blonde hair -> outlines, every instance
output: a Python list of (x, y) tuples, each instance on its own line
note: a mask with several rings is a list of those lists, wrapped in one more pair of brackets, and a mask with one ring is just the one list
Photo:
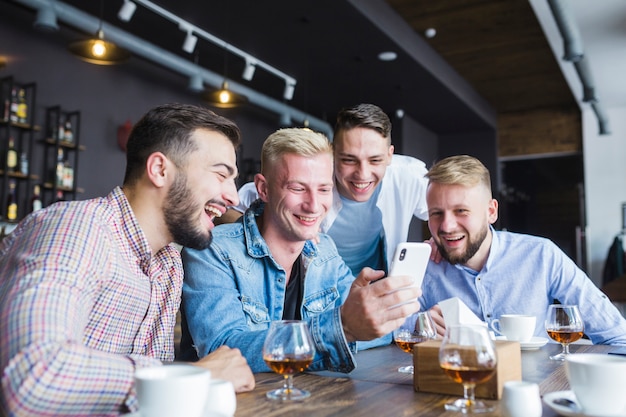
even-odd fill
[(446, 158), (438, 162), (430, 168), (426, 175), (430, 183), (436, 183), (450, 185), (459, 185), (472, 187), (480, 184), (484, 186), (491, 192), (491, 185), (490, 174), (487, 168), (477, 159), (468, 155), (458, 155)]
[(261, 172), (264, 176), (284, 154), (293, 154), (306, 157), (311, 157), (326, 153), (333, 157), (332, 145), (324, 134), (313, 131), (307, 128), (285, 128), (278, 130), (270, 135), (265, 141), (262, 148), (261, 161)]

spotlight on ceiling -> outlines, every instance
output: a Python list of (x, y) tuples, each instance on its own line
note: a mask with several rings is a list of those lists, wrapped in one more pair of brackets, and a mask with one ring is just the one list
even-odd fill
[(196, 73), (191, 76), (189, 80), (188, 86), (188, 90), (197, 93), (204, 91), (203, 81), (202, 78), (199, 73)]
[(246, 103), (247, 99), (245, 96), (235, 93), (228, 88), (228, 84), (225, 80), (222, 84), (221, 89), (206, 93), (203, 97), (210, 105), (221, 108), (232, 108)]
[(47, 3), (39, 8), (36, 17), (36, 19), (33, 25), (36, 29), (45, 32), (55, 32), (59, 30), (56, 13), (52, 3)]
[(252, 80), (253, 77), (256, 69), (256, 61), (248, 59), (246, 59), (246, 65), (243, 72), (242, 77), (244, 79), (248, 81)]
[(104, 40), (104, 35), (101, 28), (97, 33), (97, 37), (95, 38), (74, 42), (69, 45), (68, 49), (75, 55), (87, 62), (100, 65), (109, 65), (118, 64), (125, 61), (130, 57), (130, 53), (124, 49), (119, 47), (113, 43)]
[(124, 0), (124, 3), (120, 9), (118, 13), (118, 17), (121, 21), (128, 22), (131, 20), (136, 10), (137, 6), (135, 3), (129, 0)]
[(185, 52), (189, 53), (191, 53), (194, 51), (198, 38), (190, 31), (188, 31), (182, 48)]
[(397, 53), (392, 51), (385, 51), (378, 54), (378, 59), (382, 61), (393, 61), (397, 59)]
[(284, 91), (283, 96), (285, 100), (291, 100), (293, 97), (295, 89), (295, 81), (293, 80), (287, 80), (286, 83)]

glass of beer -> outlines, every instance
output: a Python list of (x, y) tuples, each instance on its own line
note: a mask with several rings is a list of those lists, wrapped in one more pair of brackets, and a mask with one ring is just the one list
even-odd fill
[(310, 397), (310, 392), (293, 387), (293, 375), (302, 372), (309, 367), (313, 360), (315, 352), (313, 341), (306, 322), (295, 320), (282, 320), (272, 322), (263, 346), (263, 359), (271, 370), (284, 376), (283, 387), (266, 393), (267, 398), (275, 400), (287, 401), (300, 400)]
[[(436, 336), (436, 327), (428, 311), (422, 311), (408, 318), (402, 326), (393, 332), (394, 343), (405, 352), (412, 354), (414, 345), (435, 338)], [(398, 372), (409, 374), (414, 374), (414, 369), (413, 365), (398, 367)]]
[(489, 381), (495, 372), (497, 363), (495, 344), (491, 338), (486, 326), (476, 325), (452, 325), (447, 327), (439, 352), (439, 363), (445, 374), (454, 381), (463, 385), (464, 389), (464, 398), (445, 404), (445, 410), (462, 412), (464, 414), (491, 412), (495, 407), (475, 399), (475, 385)]
[(584, 325), (577, 305), (568, 305), (554, 304), (549, 306), (545, 323), (545, 329), (550, 338), (562, 345), (562, 352), (549, 358), (549, 359), (563, 361), (569, 353), (569, 344), (582, 338), (584, 330)]

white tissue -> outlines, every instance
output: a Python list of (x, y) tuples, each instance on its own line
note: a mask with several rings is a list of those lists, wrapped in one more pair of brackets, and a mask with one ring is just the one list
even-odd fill
[(476, 324), (485, 326), (488, 324), (481, 320), (457, 297), (453, 297), (440, 302), (439, 303), (446, 326), (447, 325), (464, 324)]

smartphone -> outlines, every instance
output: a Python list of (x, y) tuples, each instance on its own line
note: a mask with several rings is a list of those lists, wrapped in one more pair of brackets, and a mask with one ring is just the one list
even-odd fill
[(413, 277), (415, 286), (421, 287), (421, 286), (431, 253), (431, 247), (429, 243), (421, 242), (401, 242), (396, 248), (392, 262), (390, 267), (388, 276), (408, 275)]

